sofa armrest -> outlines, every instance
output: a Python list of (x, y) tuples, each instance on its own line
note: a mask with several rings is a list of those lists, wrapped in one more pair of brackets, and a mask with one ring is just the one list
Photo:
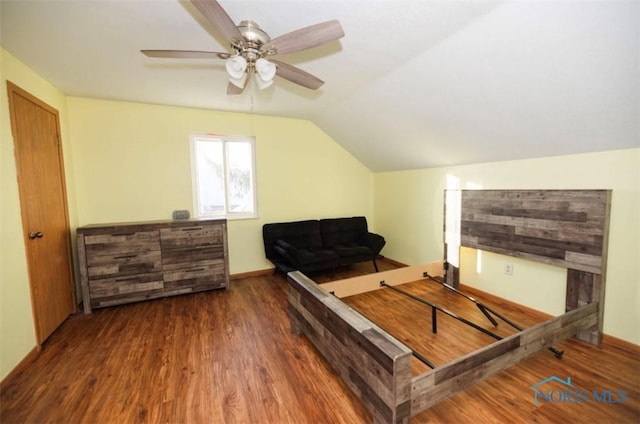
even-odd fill
[(378, 234), (369, 232), (366, 238), (367, 246), (371, 249), (374, 254), (374, 257), (378, 255), (386, 243), (384, 237)]
[(284, 249), (279, 246), (274, 246), (274, 250), (277, 254), (279, 258), (275, 258), (271, 259), (275, 262), (278, 262), (282, 260), (283, 260), (292, 265), (295, 265), (295, 259)]
[(287, 242), (283, 240), (279, 239), (274, 243), (276, 251), (287, 260), (292, 264), (299, 264), (299, 259), (298, 255), (297, 248)]

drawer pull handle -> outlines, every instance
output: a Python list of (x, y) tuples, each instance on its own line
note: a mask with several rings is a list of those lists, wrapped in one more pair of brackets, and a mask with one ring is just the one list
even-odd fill
[(117, 256), (113, 258), (115, 259), (127, 259), (134, 258), (138, 255), (133, 254), (135, 255), (129, 255)]
[(113, 234), (113, 236), (132, 236), (136, 234), (135, 232), (131, 233), (121, 233)]
[(202, 227), (192, 227), (188, 228), (183, 228), (182, 231), (198, 231), (202, 229)]

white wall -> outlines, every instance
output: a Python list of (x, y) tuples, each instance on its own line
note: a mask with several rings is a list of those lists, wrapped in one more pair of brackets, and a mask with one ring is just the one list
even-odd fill
[[(374, 213), (376, 218), (376, 227), (388, 240), (384, 255), (411, 265), (436, 261), (443, 259), (443, 204), (445, 188), (520, 189), (613, 189), (612, 197), (605, 307), (604, 332), (640, 345), (640, 262), (637, 255), (640, 250), (640, 149), (634, 149), (575, 155), (398, 172), (380, 173), (375, 175)], [(476, 250), (463, 248), (461, 262), (461, 281), (480, 289), (554, 315), (564, 313), (565, 281), (565, 270), (558, 268), (482, 251), (482, 273), (476, 271)], [(505, 276), (501, 270), (506, 262), (514, 264), (514, 276)]]

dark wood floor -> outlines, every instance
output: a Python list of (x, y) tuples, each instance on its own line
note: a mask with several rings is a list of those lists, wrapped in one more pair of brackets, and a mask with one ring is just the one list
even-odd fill
[[(98, 310), (91, 315), (78, 314), (72, 317), (49, 339), (33, 364), (3, 384), (4, 389), (0, 395), (0, 423), (358, 423), (370, 421), (371, 417), (304, 337), (291, 334), (286, 313), (286, 281), (280, 274), (235, 280), (230, 290), (209, 292)], [(545, 351), (441, 403), (413, 419), (414, 423), (555, 422), (640, 423), (640, 360), (638, 356), (607, 345), (600, 348), (569, 340), (560, 346), (566, 353), (561, 362)], [(418, 344), (422, 352), (440, 365), (477, 344), (492, 342), (487, 336), (454, 330), (459, 325), (439, 316), (439, 340), (430, 335), (430, 323), (421, 321), (425, 315), (394, 293), (379, 293), (382, 297), (367, 299), (366, 295), (345, 299), (352, 305), (385, 322), (408, 343)], [(589, 402), (545, 403), (535, 406), (531, 386), (550, 376), (571, 377), (573, 385), (589, 395)], [(315, 275), (315, 280), (324, 281), (370, 272), (371, 263), (340, 270), (336, 275)], [(537, 319), (518, 313), (517, 309), (509, 311), (509, 317), (527, 326)], [(593, 390), (611, 392), (612, 403), (592, 401)], [(439, 303), (453, 302), (446, 307), (466, 307), (448, 295), (443, 293)], [(479, 324), (484, 319), (469, 302), (465, 309)], [(436, 286), (417, 285), (407, 289), (432, 291), (434, 297), (440, 289)], [(464, 341), (445, 340), (447, 334)], [(509, 332), (501, 323), (499, 332)], [(383, 262), (382, 270), (392, 266)], [(408, 313), (409, 323), (401, 316)]]

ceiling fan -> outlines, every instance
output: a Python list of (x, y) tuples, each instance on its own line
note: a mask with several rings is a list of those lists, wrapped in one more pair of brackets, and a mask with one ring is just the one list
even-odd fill
[(214, 58), (226, 60), (226, 68), (229, 78), (227, 94), (241, 94), (254, 74), (259, 88), (264, 89), (271, 85), (275, 75), (312, 90), (318, 89), (324, 82), (313, 75), (299, 68), (275, 59), (265, 59), (268, 57), (295, 52), (315, 47), (343, 37), (344, 32), (339, 22), (335, 20), (324, 22), (298, 29), (273, 39), (254, 22), (246, 20), (236, 26), (217, 0), (189, 0), (196, 8), (230, 43), (230, 53), (221, 52), (179, 50), (141, 50), (147, 57), (172, 58)]

